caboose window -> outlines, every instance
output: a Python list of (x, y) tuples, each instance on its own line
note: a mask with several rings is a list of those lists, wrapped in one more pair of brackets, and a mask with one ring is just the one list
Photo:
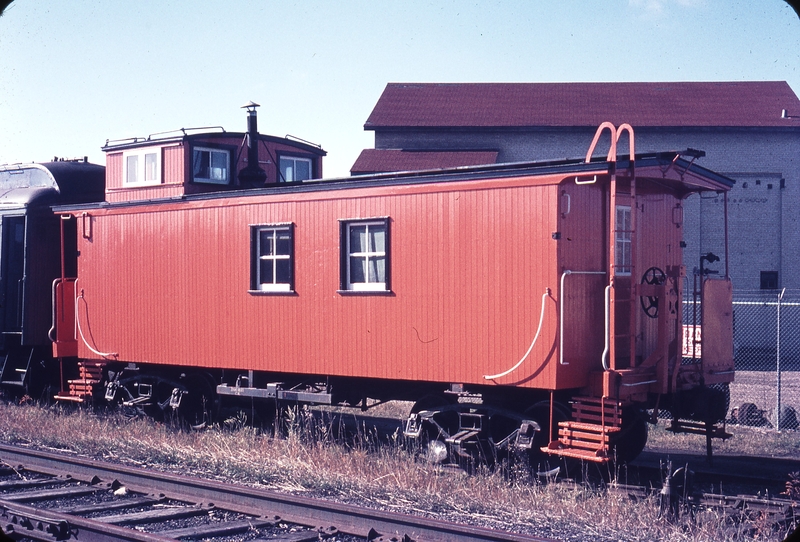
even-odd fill
[(126, 174), (125, 176), (127, 184), (136, 184), (138, 181), (138, 158), (137, 154), (132, 156), (126, 156)]
[(144, 179), (147, 182), (156, 182), (158, 179), (158, 168), (157, 153), (146, 153), (144, 159), (145, 164)]
[(194, 147), (193, 152), (193, 181), (199, 183), (222, 184), (229, 184), (230, 156), (229, 152), (222, 150), (198, 147)]
[(388, 219), (366, 221), (348, 221), (342, 222), (342, 272), (341, 289), (349, 291), (390, 291), (389, 274), (389, 223)]
[(280, 180), (287, 182), (308, 180), (312, 178), (312, 163), (310, 159), (287, 156), (281, 156), (279, 160), (280, 168)]
[(616, 206), (616, 213), (615, 248), (615, 266), (617, 275), (630, 275), (632, 264), (632, 249), (631, 206)]
[(283, 225), (274, 225), (252, 226), (251, 231), (252, 268), (251, 277), (251, 290), (263, 292), (290, 292), (294, 290), (293, 275), (293, 225), (288, 223)]
[(161, 180), (160, 165), (159, 161), (160, 155), (160, 151), (156, 151), (150, 150), (150, 152), (144, 151), (136, 151), (124, 154), (124, 185), (149, 185), (160, 184)]

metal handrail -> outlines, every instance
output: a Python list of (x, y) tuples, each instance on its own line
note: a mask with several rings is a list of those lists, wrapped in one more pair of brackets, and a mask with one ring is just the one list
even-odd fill
[(566, 270), (561, 275), (559, 296), (559, 365), (567, 365), (570, 363), (564, 361), (564, 316), (565, 280), (566, 276), (574, 274), (589, 275), (605, 275), (606, 271), (580, 271)]

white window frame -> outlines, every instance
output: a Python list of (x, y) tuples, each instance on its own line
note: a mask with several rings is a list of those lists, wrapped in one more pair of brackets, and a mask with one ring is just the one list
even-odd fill
[[(291, 222), (282, 224), (267, 224), (251, 226), (252, 257), (253, 261), (251, 285), (251, 291), (260, 292), (272, 292), (285, 293), (294, 291), (294, 226)], [(271, 232), (273, 246), (277, 247), (277, 234), (288, 234), (289, 240), (289, 247), (288, 254), (269, 253), (262, 245), (261, 241), (263, 232)], [(277, 261), (289, 261), (289, 282), (277, 282)], [(273, 276), (267, 282), (261, 273), (261, 263), (267, 259), (273, 262), (272, 270)]]
[[(153, 186), (161, 184), (162, 180), (161, 169), (161, 148), (154, 149), (150, 148), (126, 152), (123, 153), (123, 186)], [(148, 178), (148, 173), (147, 168), (148, 158), (155, 158), (155, 167), (153, 172), (152, 178)], [(131, 164), (131, 159), (135, 159), (135, 164)], [(134, 179), (130, 180), (132, 174)]]
[[(210, 147), (198, 146), (193, 146), (191, 149), (191, 160), (192, 182), (202, 184), (225, 185), (230, 185), (232, 180), (231, 165), (231, 154), (229, 150)], [(195, 152), (205, 152), (209, 153), (209, 169), (211, 162), (211, 155), (215, 153), (223, 154), (225, 157), (226, 166), (225, 164), (226, 178), (223, 180), (217, 180), (213, 178), (196, 177), (194, 173), (195, 167)]]
[[(350, 292), (390, 292), (390, 230), (388, 218), (379, 218), (377, 219), (353, 220), (342, 221), (342, 270), (343, 276), (341, 282), (342, 290)], [(370, 228), (376, 226), (383, 228), (385, 237), (383, 251), (368, 249), (364, 251), (355, 252), (351, 251), (351, 230), (356, 227), (366, 227), (366, 235), (369, 240)], [(364, 258), (367, 263), (367, 274), (365, 282), (351, 282), (351, 258)], [(377, 258), (384, 258), (384, 264), (383, 281), (369, 282), (369, 261)]]
[[(278, 160), (279, 182), (295, 182), (313, 179), (313, 162), (310, 158), (287, 155), (281, 155)], [(296, 179), (294, 173), (296, 170), (296, 162), (303, 162), (308, 164), (309, 177), (306, 179)], [(293, 162), (292, 169), (292, 178), (290, 179), (283, 174), (282, 162), (285, 160)]]
[[(615, 251), (615, 274), (621, 276), (630, 276), (632, 269), (632, 251), (631, 206), (617, 205), (615, 211)], [(622, 212), (622, 217), (619, 216)]]

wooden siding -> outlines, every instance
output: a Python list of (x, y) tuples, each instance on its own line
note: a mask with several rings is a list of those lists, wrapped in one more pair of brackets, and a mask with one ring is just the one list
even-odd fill
[[(587, 384), (589, 371), (599, 370), (604, 340), (604, 291), (608, 275), (581, 275), (577, 271), (604, 272), (608, 268), (608, 178), (589, 185), (578, 185), (562, 173), (490, 179), (382, 186), (332, 183), (332, 188), (255, 194), (92, 209), (79, 232), (79, 315), (89, 345), (122, 361), (403, 380), (510, 385), (548, 389), (578, 388)], [(342, 220), (390, 217), (392, 293), (385, 295), (340, 293), (340, 224)], [(637, 218), (639, 245), (635, 282), (648, 267), (677, 268), (681, 261), (681, 224), (674, 221), (680, 183), (653, 167), (654, 183), (640, 176)], [(294, 223), (294, 294), (250, 293), (251, 225)], [(636, 353), (645, 357), (655, 346), (655, 322), (637, 311), (641, 334)], [(523, 357), (537, 331), (544, 296), (545, 312), (541, 333), (529, 357), (510, 375), (489, 382), (483, 377), (510, 369)], [(559, 300), (564, 296), (564, 364), (559, 363)], [(620, 327), (627, 326), (630, 304), (617, 311)], [(81, 343), (80, 357), (99, 358)], [(566, 278), (563, 292), (559, 281), (566, 270), (576, 272)], [(629, 354), (626, 344), (620, 344), (620, 356)], [(623, 291), (631, 279), (619, 281)]]
[(107, 195), (112, 191), (121, 189), (123, 184), (123, 156), (122, 152), (106, 153), (106, 186), (105, 186)]
[(185, 191), (183, 186), (179, 184), (173, 184), (169, 185), (161, 184), (162, 185), (149, 186), (145, 187), (143, 186), (127, 188), (122, 188), (118, 190), (107, 189), (106, 200), (110, 202), (123, 202), (139, 200), (149, 200), (162, 198), (177, 197), (183, 195)]
[[(553, 292), (539, 342), (521, 368), (501, 382), (549, 388), (555, 384), (557, 366), (550, 361), (555, 357), (557, 272), (556, 261), (557, 177), (435, 185), (301, 193), (93, 211), (92, 238), (80, 239), (79, 288), (85, 293), (79, 316), (93, 347), (126, 361), (447, 382), (486, 383), (482, 376), (506, 370), (523, 357), (538, 327), (542, 295), (548, 287)], [(392, 295), (339, 294), (339, 220), (381, 216), (391, 218)], [(295, 295), (255, 295), (250, 293), (250, 224), (295, 223)], [(81, 357), (97, 358), (82, 344)]]
[[(644, 273), (651, 267), (657, 267), (668, 274), (670, 266), (676, 269), (682, 265), (683, 253), (680, 243), (682, 241), (683, 225), (674, 221), (674, 209), (682, 203), (681, 199), (669, 193), (647, 194), (638, 196), (639, 206), (637, 220), (637, 231), (640, 239), (637, 262), (637, 276), (633, 278), (639, 284)], [(646, 316), (643, 310), (638, 310), (639, 318), (640, 341), (637, 345), (637, 355), (643, 360), (657, 348), (657, 319)], [(675, 340), (675, 328), (670, 328), (669, 341)], [(670, 310), (661, 304), (658, 310)], [(681, 281), (679, 288), (683, 286)]]
[(568, 179), (560, 188), (560, 204), (559, 279), (564, 272), (571, 271), (563, 280), (564, 292), (560, 291), (560, 280), (557, 297), (564, 296), (563, 363), (564, 387), (578, 387), (587, 384), (587, 370), (600, 370), (602, 366), (601, 359), (604, 346), (605, 308), (604, 300), (605, 288), (608, 283), (607, 266), (608, 213), (607, 192), (604, 185), (598, 184), (578, 185)]
[(184, 145), (172, 145), (163, 147), (155, 147), (161, 155), (161, 184), (149, 186), (125, 186), (124, 180), (123, 153), (108, 153), (106, 159), (107, 174), (106, 195), (106, 200), (110, 202), (122, 202), (136, 200), (147, 200), (180, 196), (184, 194), (184, 180), (186, 176), (184, 165)]
[(185, 146), (182, 144), (164, 148), (162, 151), (162, 178), (166, 184), (182, 184), (189, 174), (189, 165), (190, 161), (187, 156), (188, 152)]

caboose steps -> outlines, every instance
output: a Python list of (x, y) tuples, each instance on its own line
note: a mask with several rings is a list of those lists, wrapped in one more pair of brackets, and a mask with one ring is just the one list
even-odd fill
[(0, 385), (24, 386), (26, 382), (26, 377), (34, 357), (34, 348), (29, 348), (21, 347), (11, 349), (6, 355), (2, 367), (0, 367)]
[(622, 406), (620, 402), (612, 399), (592, 397), (576, 397), (572, 405), (572, 420), (558, 422), (558, 439), (541, 448), (544, 453), (596, 462), (604, 462), (610, 459), (611, 441), (614, 435), (621, 430), (622, 422)]
[(61, 401), (83, 403), (90, 399), (94, 396), (96, 388), (100, 383), (102, 379), (102, 374), (105, 362), (90, 362), (82, 361), (78, 363), (79, 375), (79, 379), (71, 379), (67, 381), (68, 389), (54, 396), (54, 400)]

